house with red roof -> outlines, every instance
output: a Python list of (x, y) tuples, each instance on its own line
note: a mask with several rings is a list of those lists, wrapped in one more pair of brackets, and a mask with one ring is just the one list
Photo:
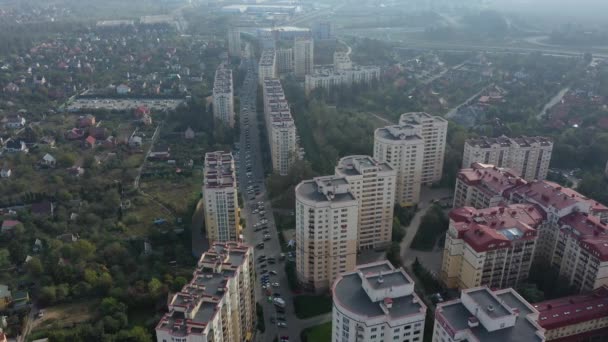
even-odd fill
[(83, 142), (83, 146), (86, 148), (91, 148), (95, 147), (96, 141), (96, 139), (92, 136), (88, 136)]
[(65, 138), (68, 140), (79, 140), (84, 138), (85, 132), (83, 129), (77, 128), (73, 128), (65, 133)]

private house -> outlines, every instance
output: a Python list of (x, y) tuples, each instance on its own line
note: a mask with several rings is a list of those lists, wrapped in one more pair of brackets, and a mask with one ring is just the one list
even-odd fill
[(34, 85), (43, 85), (47, 82), (46, 81), (45, 77), (40, 75), (36, 75), (35, 77), (34, 75), (33, 81)]
[(84, 138), (85, 132), (83, 129), (75, 128), (74, 128), (67, 132), (66, 131), (65, 138), (68, 140), (79, 140)]
[(7, 129), (17, 129), (22, 128), (24, 127), (26, 123), (26, 119), (23, 117), (19, 115), (9, 115), (6, 119), (4, 126)]
[(170, 150), (169, 146), (163, 145), (157, 145), (155, 146), (154, 146), (148, 157), (152, 159), (166, 159), (170, 158)]
[(195, 134), (194, 130), (191, 129), (191, 127), (188, 127), (184, 133), (184, 138), (188, 140), (190, 140), (195, 138)]
[(7, 309), (10, 304), (12, 300), (12, 296), (10, 291), (7, 285), (0, 285), (0, 310), (4, 310)]
[(77, 125), (79, 128), (83, 128), (88, 127), (95, 125), (96, 121), (96, 117), (90, 114), (86, 114), (88, 115), (80, 116), (77, 121)]
[(127, 85), (126, 84), (122, 84), (118, 86), (117, 85), (116, 90), (117, 94), (121, 95), (125, 95), (131, 92), (131, 88)]
[(48, 200), (43, 200), (43, 201), (36, 203), (32, 204), (31, 207), (31, 212), (33, 215), (42, 216), (53, 216), (54, 212), (54, 207), (53, 203)]
[(43, 145), (46, 145), (50, 147), (54, 147), (56, 142), (55, 138), (51, 136), (45, 136), (40, 139), (39, 143)]
[(83, 145), (86, 148), (91, 148), (95, 147), (96, 140), (93, 136), (89, 136), (84, 140)]
[(135, 117), (137, 118), (141, 118), (146, 115), (150, 115), (150, 108), (146, 106), (142, 105), (142, 106), (137, 107), (134, 112)]
[(23, 153), (27, 153), (28, 149), (24, 141), (19, 141), (11, 140), (6, 143), (5, 149), (7, 152), (14, 153), (22, 152)]
[(130, 147), (141, 147), (142, 145), (142, 138), (138, 136), (132, 136), (129, 140), (128, 144), (129, 144)]
[(4, 220), (2, 223), (0, 232), (3, 234), (10, 232), (22, 222), (15, 220)]
[(144, 115), (140, 120), (141, 123), (147, 126), (152, 125), (152, 119), (150, 115)]
[(97, 140), (104, 140), (107, 138), (108, 134), (108, 130), (104, 127), (90, 127), (88, 131), (89, 136), (93, 137)]
[(4, 92), (11, 93), (15, 93), (19, 92), (20, 88), (15, 83), (11, 82), (8, 84), (3, 88)]
[(67, 169), (68, 174), (69, 174), (74, 177), (79, 177), (83, 175), (85, 171), (82, 167), (78, 166), (74, 166)]
[(29, 293), (26, 291), (18, 291), (13, 294), (12, 299), (13, 310), (21, 311), (27, 309), (30, 300)]
[(10, 178), (12, 174), (12, 171), (10, 167), (6, 166), (5, 166), (1, 169), (0, 170), (0, 178)]
[(47, 154), (44, 155), (41, 161), (41, 165), (45, 167), (52, 168), (54, 168), (56, 165), (56, 159), (51, 155), (47, 153)]
[(69, 233), (65, 233), (67, 234), (63, 234), (56, 237), (59, 240), (65, 243), (69, 243), (78, 241), (78, 237), (76, 235)]

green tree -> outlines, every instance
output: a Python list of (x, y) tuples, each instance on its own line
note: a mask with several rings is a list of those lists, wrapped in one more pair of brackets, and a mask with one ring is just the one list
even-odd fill
[(33, 276), (38, 276), (42, 274), (43, 272), (43, 266), (39, 258), (37, 257), (33, 257), (26, 263), (26, 268), (29, 274)]
[(8, 249), (3, 248), (1, 249), (0, 250), (0, 268), (7, 268), (11, 266), (11, 257), (10, 253)]
[(387, 260), (391, 262), (391, 264), (395, 267), (401, 267), (402, 264), (401, 259), (400, 243), (396, 242), (392, 242), (386, 254), (386, 256)]

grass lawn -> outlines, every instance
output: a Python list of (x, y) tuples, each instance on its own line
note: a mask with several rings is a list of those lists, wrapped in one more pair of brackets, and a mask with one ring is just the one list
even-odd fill
[(324, 295), (317, 296), (311, 295), (302, 295), (294, 297), (294, 305), (296, 316), (301, 319), (309, 318), (330, 312), (331, 312), (332, 308), (332, 302), (331, 297)]
[(302, 333), (302, 342), (331, 342), (332, 326), (332, 322), (328, 322), (309, 328), (305, 329)]

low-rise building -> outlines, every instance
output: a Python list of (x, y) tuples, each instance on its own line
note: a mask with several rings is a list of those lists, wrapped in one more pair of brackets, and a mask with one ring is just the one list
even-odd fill
[(305, 75), (305, 90), (306, 94), (310, 94), (314, 89), (321, 88), (328, 91), (335, 88), (345, 86), (351, 86), (354, 84), (369, 84), (376, 80), (380, 80), (380, 68), (375, 66), (354, 66), (349, 69), (342, 69), (338, 70), (333, 67), (323, 67), (315, 68), (313, 72)]
[(553, 143), (549, 138), (543, 137), (529, 137), (523, 136), (512, 138), (502, 136), (497, 138), (479, 137), (465, 141), (462, 168), (469, 168), (474, 163), (491, 164), (503, 168), (509, 168), (515, 171), (523, 178), (529, 181), (534, 180), (544, 180), (547, 176), (553, 147)]
[(511, 288), (493, 291), (484, 286), (462, 290), (460, 298), (455, 300), (438, 304), (435, 313), (435, 320), (432, 342), (463, 342), (467, 341), (486, 342), (544, 342), (543, 329), (538, 323), (539, 311)]
[(305, 287), (318, 292), (327, 290), (339, 274), (352, 271), (356, 265), (359, 203), (351, 191), (349, 183), (344, 177), (332, 176), (327, 176), (301, 182), (295, 189), (296, 197), (296, 271), (299, 282)]
[(396, 341), (419, 342), (423, 340), (426, 312), (427, 308), (414, 291), (414, 283), (410, 276), (401, 268), (395, 269), (389, 261), (382, 261), (374, 263), (357, 266), (354, 271), (341, 274), (334, 283), (332, 289), (333, 308), (332, 317), (332, 342), (376, 341)]
[(232, 242), (213, 244), (209, 250), (202, 255), (193, 274), (192, 280), (187, 284), (169, 300), (168, 311), (159, 322), (156, 327), (156, 342), (180, 341), (193, 342), (206, 342), (210, 341), (221, 342), (249, 341), (253, 338), (255, 318), (255, 303), (254, 286), (255, 282), (253, 252), (251, 247)]
[(525, 281), (528, 277), (534, 255), (536, 242), (538, 237), (537, 230), (541, 225), (545, 224), (543, 212), (534, 205), (524, 204), (511, 205), (481, 209), (466, 207), (455, 209), (450, 212), (449, 228), (447, 232), (441, 269), (440, 278), (448, 288), (456, 288), (465, 289), (485, 285), (495, 288), (515, 287)]

